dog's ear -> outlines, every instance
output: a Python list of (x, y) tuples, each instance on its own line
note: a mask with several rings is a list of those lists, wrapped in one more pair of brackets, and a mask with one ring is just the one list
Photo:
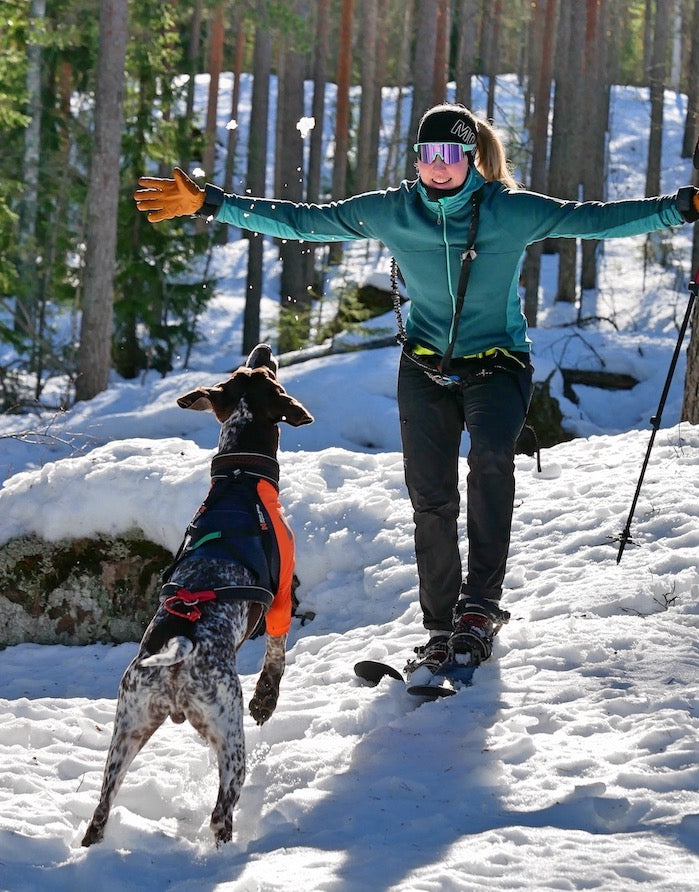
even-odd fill
[[(229, 381), (218, 384), (212, 387), (202, 387), (181, 396), (176, 401), (181, 408), (199, 411), (210, 411), (214, 413), (219, 421), (223, 422), (231, 412), (226, 410), (232, 400)], [(239, 394), (235, 395), (239, 398)]]
[(211, 387), (200, 387), (195, 390), (181, 396), (177, 400), (178, 405), (182, 408), (200, 411), (212, 411), (219, 422), (224, 423), (235, 410), (242, 398), (248, 390), (253, 375), (263, 375), (265, 380), (273, 387), (280, 387), (267, 369), (253, 370), (241, 366), (227, 381), (221, 382)]
[(274, 401), (273, 407), (274, 421), (283, 421), (295, 427), (297, 427), (314, 422), (314, 418), (302, 404), (288, 394), (280, 387), (279, 391)]
[(195, 390), (181, 396), (177, 398), (177, 402), (178, 406), (184, 409), (190, 409), (198, 411), (213, 411), (213, 407), (210, 396), (210, 392), (211, 388), (200, 387)]

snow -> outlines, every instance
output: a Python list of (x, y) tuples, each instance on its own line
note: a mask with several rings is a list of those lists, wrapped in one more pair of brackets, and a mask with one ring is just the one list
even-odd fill
[[(262, 729), (246, 717), (248, 776), (236, 811), (233, 842), (216, 851), (208, 826), (218, 784), (214, 756), (190, 726), (164, 725), (136, 759), (117, 798), (102, 844), (85, 850), (79, 844), (98, 797), (119, 679), (138, 645), (70, 647), (22, 644), (0, 651), (0, 889), (5, 890), (333, 890), (584, 890), (693, 890), (699, 887), (699, 428), (678, 421), (685, 359), (679, 363), (631, 527), (634, 542), (617, 565), (617, 537), (625, 524), (686, 299), (691, 230), (673, 232), (674, 271), (639, 267), (641, 241), (631, 239), (605, 245), (599, 291), (585, 293), (583, 315), (614, 316), (618, 326), (563, 327), (578, 311), (554, 305), (551, 270), (545, 280), (541, 327), (531, 332), (538, 379), (549, 377), (577, 439), (543, 451), (541, 475), (533, 458), (518, 455), (516, 501), (504, 605), (513, 615), (496, 640), (493, 658), (477, 670), (473, 687), (441, 702), (419, 705), (389, 678), (372, 690), (357, 682), (351, 664), (366, 657), (401, 665), (424, 636), (417, 605), (411, 510), (404, 487), (395, 394), (397, 347), (319, 358), (281, 368), (282, 383), (317, 417), (313, 426), (282, 429), (281, 498), (296, 535), (301, 608), (316, 613), (311, 622), (294, 621), (279, 707)], [(174, 398), (194, 385), (223, 379), (238, 363), (244, 288), (244, 245), (234, 240), (215, 249), (221, 291), (204, 320), (207, 337), (185, 371), (135, 382), (114, 381), (108, 392), (63, 414), (1, 417), (0, 543), (29, 532), (53, 540), (140, 527), (149, 538), (173, 550), (206, 489), (218, 429), (211, 415), (179, 410)], [(611, 150), (617, 193), (641, 194), (632, 157), (643, 157), (644, 91), (615, 90)], [(559, 366), (600, 367), (640, 378), (634, 390), (612, 393), (577, 387), (579, 404), (563, 399)], [(689, 180), (687, 162), (679, 162), (680, 100), (668, 93), (667, 191)], [(247, 703), (261, 665), (263, 641), (255, 640), (238, 655)], [(358, 280), (378, 264), (363, 248), (349, 255)], [(269, 296), (262, 307), (265, 320), (272, 320), (276, 302)], [(272, 282), (277, 259), (270, 246), (267, 264)]]

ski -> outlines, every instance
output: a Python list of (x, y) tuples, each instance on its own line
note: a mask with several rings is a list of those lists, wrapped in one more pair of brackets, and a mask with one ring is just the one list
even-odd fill
[(458, 691), (447, 684), (442, 683), (438, 684), (425, 684), (406, 686), (407, 693), (411, 695), (428, 701), (432, 701), (455, 695)]
[(402, 674), (395, 668), (387, 664), (378, 661), (370, 660), (366, 660), (358, 662), (354, 666), (354, 672), (360, 679), (375, 687), (385, 675), (398, 680), (404, 681)]
[(476, 666), (466, 666), (453, 662), (445, 663), (434, 676), (434, 683), (412, 685), (404, 679), (403, 675), (392, 666), (378, 661), (364, 660), (355, 664), (354, 671), (357, 676), (371, 686), (376, 686), (386, 676), (403, 682), (406, 688), (407, 693), (416, 697), (431, 701), (455, 695), (461, 687), (471, 686)]

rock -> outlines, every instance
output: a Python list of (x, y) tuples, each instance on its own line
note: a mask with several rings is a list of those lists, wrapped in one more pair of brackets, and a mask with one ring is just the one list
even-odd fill
[(0, 547), (0, 647), (25, 642), (74, 645), (139, 641), (158, 603), (161, 572), (172, 562), (172, 553), (145, 539), (139, 529), (123, 536), (86, 538), (46, 542), (32, 535), (11, 540)]

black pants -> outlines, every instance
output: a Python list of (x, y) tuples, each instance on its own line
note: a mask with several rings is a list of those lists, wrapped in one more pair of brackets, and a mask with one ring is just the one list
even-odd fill
[[(461, 589), (468, 598), (500, 600), (509, 546), (514, 496), (514, 458), (516, 442), (524, 423), (532, 391), (532, 368), (525, 355), (526, 368), (500, 359), (456, 363), (452, 370), (463, 377), (459, 386), (447, 388), (435, 383), (404, 353), (401, 357), (398, 380), (398, 398), (406, 484), (414, 511), (416, 556), (419, 581), (419, 594), (425, 628), (451, 630), (453, 609)], [(471, 443), (468, 458), (469, 472), (466, 485), (468, 554), (467, 575), (462, 589), (462, 569), (457, 532), (460, 501), (458, 473), (458, 457), (463, 427), (468, 430)]]

